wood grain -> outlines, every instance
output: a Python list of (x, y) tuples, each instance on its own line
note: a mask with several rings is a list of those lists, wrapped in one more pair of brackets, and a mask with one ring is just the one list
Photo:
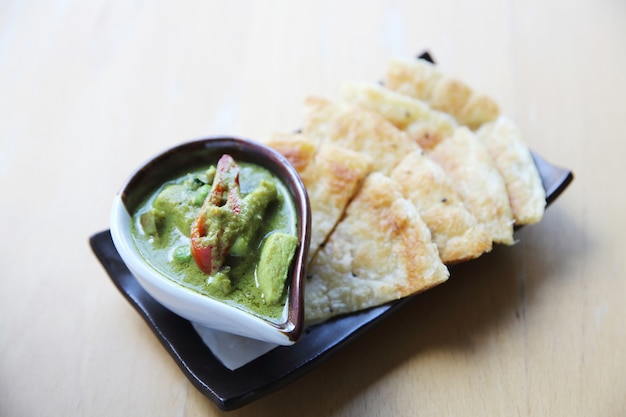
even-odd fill
[(390, 56), (412, 56), (427, 48), (444, 69), (497, 99), (505, 113), (518, 122), (533, 149), (548, 160), (574, 170), (577, 180), (547, 212), (543, 222), (518, 232), (519, 243), (459, 267), (446, 284), (422, 295), (410, 306), (295, 383), (229, 415), (274, 416), (280, 406), (286, 415), (317, 416), (435, 415), (614, 416), (626, 414), (626, 303), (624, 193), (621, 181), (626, 175), (622, 126), (626, 92), (625, 3), (617, 0), (469, 2), (347, 1), (288, 1), (172, 2), (74, 0), (42, 2), (8, 0), (0, 3), (0, 188), (2, 192), (0, 310), (0, 416), (132, 415), (136, 416), (217, 415), (223, 414), (189, 384), (145, 325), (115, 289), (88, 248), (88, 236), (106, 228), (113, 196), (134, 167), (156, 152), (186, 139), (227, 132), (255, 138), (299, 127), (305, 96), (338, 97), (343, 81), (380, 79)]

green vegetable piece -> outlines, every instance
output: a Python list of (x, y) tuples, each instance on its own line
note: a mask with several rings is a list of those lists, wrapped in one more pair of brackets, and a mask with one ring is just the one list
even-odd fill
[(197, 207), (202, 206), (203, 203), (211, 189), (211, 186), (208, 184), (204, 184), (199, 188), (195, 191), (194, 198), (194, 205), (199, 206)]
[(155, 239), (155, 241), (160, 241), (161, 236), (164, 232), (165, 226), (165, 213), (160, 210), (153, 208), (144, 212), (139, 215), (139, 225), (144, 234), (151, 237)]
[(298, 238), (289, 234), (276, 232), (268, 236), (263, 244), (259, 261), (256, 272), (257, 282), (262, 293), (263, 298), (267, 304), (276, 304), (281, 298), (290, 266), (298, 244)]
[(263, 222), (264, 217), (263, 215), (267, 206), (277, 198), (277, 194), (276, 187), (274, 183), (263, 180), (257, 187), (244, 198), (241, 207), (240, 221), (242, 225), (242, 230), (233, 244), (230, 250), (229, 254), (236, 256), (242, 256), (249, 255), (251, 246), (258, 231)]
[(173, 254), (173, 258), (176, 262), (183, 263), (188, 263), (191, 259), (192, 257), (190, 247), (189, 245), (181, 245), (183, 246), (179, 246), (174, 250)]
[(190, 226), (197, 212), (197, 207), (193, 205), (193, 198), (190, 196), (189, 187), (182, 184), (170, 184), (163, 188), (156, 197), (153, 203), (154, 209), (162, 212), (166, 215), (171, 218), (174, 225), (178, 230), (186, 236), (189, 236), (190, 230)]
[(148, 211), (141, 214), (139, 219), (142, 231), (149, 236), (157, 236), (157, 229), (154, 215), (152, 211)]
[(207, 279), (207, 284), (215, 288), (225, 295), (229, 294), (233, 290), (232, 284), (228, 275), (230, 268), (226, 267), (211, 276)]
[(211, 184), (213, 183), (216, 172), (216, 166), (211, 166), (206, 170), (205, 174), (206, 178), (206, 183), (210, 185)]

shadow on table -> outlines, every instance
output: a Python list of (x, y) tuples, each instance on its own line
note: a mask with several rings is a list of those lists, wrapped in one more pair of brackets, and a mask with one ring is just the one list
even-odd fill
[(391, 318), (372, 329), (354, 342), (346, 349), (336, 354), (307, 375), (281, 390), (229, 414), (236, 415), (274, 416), (278, 403), (286, 415), (325, 415), (340, 408), (372, 384), (419, 355), (432, 350), (461, 350), (470, 353), (480, 349), (484, 343), (491, 343), (498, 326), (516, 326), (526, 319), (527, 309), (532, 307), (532, 300), (546, 281), (556, 277), (567, 277), (573, 260), (581, 254), (572, 251), (572, 245), (561, 245), (563, 239), (576, 239), (581, 245), (573, 247), (583, 248), (587, 239), (558, 207), (553, 207), (540, 225), (528, 227), (517, 232), (518, 244), (512, 247), (496, 246), (492, 252), (476, 260), (452, 267), (450, 279), (446, 283), (419, 295)]

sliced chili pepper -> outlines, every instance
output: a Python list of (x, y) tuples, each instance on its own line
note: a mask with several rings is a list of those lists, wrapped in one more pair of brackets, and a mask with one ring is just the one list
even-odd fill
[(230, 249), (238, 234), (240, 226), (239, 215), (241, 211), (241, 198), (239, 180), (239, 167), (230, 155), (224, 154), (218, 162), (216, 172), (212, 187), (191, 226), (191, 253), (198, 267), (204, 272), (211, 275), (220, 270)]

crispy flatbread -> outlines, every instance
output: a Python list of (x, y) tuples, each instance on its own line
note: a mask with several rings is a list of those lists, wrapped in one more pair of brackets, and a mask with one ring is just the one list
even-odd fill
[(416, 207), (420, 215), (432, 233), (432, 240), (436, 243), (440, 257), (445, 264), (451, 264), (475, 258), (492, 249), (492, 241), (490, 235), (486, 232), (483, 224), (478, 223), (475, 217), (468, 211), (450, 179), (442, 167), (418, 150), (407, 155), (393, 171), (391, 177), (399, 184), (404, 197), (410, 200)]
[(386, 86), (395, 91), (427, 102), (433, 109), (442, 111), (454, 116), (459, 123), (467, 126), (474, 130), (478, 128), (483, 124), (495, 120), (499, 115), (499, 107), (495, 101), (486, 95), (477, 93), (464, 82), (449, 76), (429, 62), (423, 59), (394, 59), (389, 62), (386, 75)]
[(362, 181), (370, 170), (369, 158), (353, 151), (330, 144), (318, 144), (301, 134), (275, 134), (263, 142), (285, 156), (298, 172), (308, 193), (311, 206), (311, 216), (312, 224), (309, 260), (313, 259), (324, 242), (343, 214), (348, 203), (356, 192)]
[(305, 318), (311, 323), (383, 304), (430, 288), (446, 280), (449, 275), (446, 265), (475, 258), (492, 249), (492, 243), (513, 244), (513, 225), (531, 223), (540, 220), (545, 208), (545, 194), (529, 151), (516, 126), (499, 119), (499, 107), (490, 97), (476, 93), (466, 84), (450, 77), (426, 61), (393, 60), (389, 65), (385, 86), (373, 83), (349, 83), (343, 86), (341, 103), (313, 97), (306, 100), (302, 134), (274, 135), (265, 142), (287, 157), (299, 173), (309, 193), (312, 209), (312, 233), (305, 298)]
[(517, 225), (531, 224), (539, 222), (542, 218), (545, 210), (546, 202), (545, 190), (529, 149), (519, 129), (511, 120), (502, 117), (497, 120), (483, 125), (477, 133), (477, 137), (482, 140), (494, 160), (497, 167), (505, 182), (514, 219)]
[(427, 289), (445, 281), (450, 274), (439, 258), (436, 246), (431, 240), (431, 235), (412, 203), (403, 198), (396, 182), (381, 173), (376, 172), (369, 175), (347, 209), (344, 218), (340, 221), (324, 246), (309, 265), (307, 283), (305, 287), (305, 319), (310, 322), (322, 321), (336, 315), (348, 313), (378, 305)]
[(315, 97), (309, 97), (305, 103), (305, 113), (303, 133), (321, 143), (330, 143), (359, 152), (371, 158), (373, 170), (389, 174), (398, 163), (406, 154), (418, 149), (418, 145), (409, 139), (407, 135), (398, 129), (391, 123), (375, 112), (343, 103), (338, 103)]
[(455, 188), (458, 192), (467, 208), (476, 218), (478, 222), (485, 225), (485, 229), (495, 243), (513, 244), (513, 219), (505, 183), (487, 149), (474, 133), (465, 127), (459, 127), (453, 136), (439, 143), (428, 155), (443, 168), (452, 180)]
[(431, 149), (443, 139), (452, 135), (457, 124), (451, 116), (431, 109), (429, 105), (424, 102), (391, 90), (375, 83), (354, 83), (347, 83), (343, 86), (342, 95), (347, 102), (376, 112), (402, 130), (423, 149)]

